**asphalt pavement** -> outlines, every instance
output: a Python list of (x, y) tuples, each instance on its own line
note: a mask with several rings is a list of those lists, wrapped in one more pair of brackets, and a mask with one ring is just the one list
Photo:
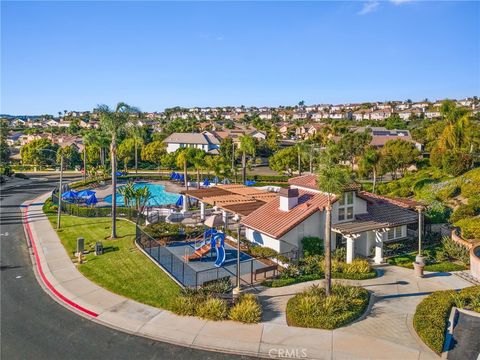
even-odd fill
[(248, 359), (244, 357), (192, 349), (155, 341), (120, 332), (97, 324), (71, 312), (55, 301), (40, 287), (34, 274), (22, 223), (22, 218), (19, 205), (24, 202), (52, 189), (55, 185), (55, 177), (39, 177), (0, 185), (0, 254), (1, 283), (0, 308), (1, 312), (0, 331), (0, 358), (12, 360), (19, 359), (80, 359), (189, 359)]

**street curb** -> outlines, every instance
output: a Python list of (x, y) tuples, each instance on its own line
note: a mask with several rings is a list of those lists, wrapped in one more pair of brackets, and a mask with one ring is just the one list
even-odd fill
[(28, 209), (31, 203), (29, 203), (25, 208), (23, 212), (23, 223), (27, 238), (30, 244), (33, 251), (33, 255), (35, 259), (36, 269), (44, 285), (53, 295), (64, 303), (75, 309), (75, 310), (92, 317), (97, 317), (99, 314), (83, 307), (71, 300), (66, 297), (57, 290), (50, 282), (46, 277), (43, 270), (38, 253), (37, 246), (33, 235), (30, 226), (28, 219)]

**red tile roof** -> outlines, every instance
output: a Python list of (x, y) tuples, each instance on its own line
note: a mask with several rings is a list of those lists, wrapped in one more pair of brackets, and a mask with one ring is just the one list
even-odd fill
[[(299, 224), (318, 211), (322, 211), (327, 204), (327, 195), (320, 193), (316, 193), (299, 190), (299, 196), (298, 205), (289, 211), (283, 211), (279, 210), (279, 205), (280, 199), (276, 198), (253, 212), (242, 220), (242, 224), (248, 227), (278, 239)], [(336, 200), (335, 197), (332, 202)]]
[[(317, 176), (314, 174), (308, 174), (304, 175), (288, 179), (288, 183), (291, 185), (298, 186), (314, 190), (319, 191), (317, 183)], [(355, 191), (360, 189), (360, 185), (354, 182), (353, 182), (346, 184), (344, 187), (344, 191)]]
[(405, 208), (412, 209), (418, 206), (422, 206), (422, 203), (412, 199), (404, 198), (392, 198), (375, 194), (369, 192), (363, 191), (359, 191), (357, 196), (365, 200), (371, 204), (376, 204), (387, 203)]

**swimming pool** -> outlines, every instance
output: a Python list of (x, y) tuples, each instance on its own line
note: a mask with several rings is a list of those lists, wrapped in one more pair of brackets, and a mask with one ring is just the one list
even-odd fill
[[(148, 201), (147, 206), (158, 206), (170, 204), (175, 204), (178, 199), (180, 195), (167, 192), (164, 185), (147, 183), (135, 183), (133, 188), (140, 188), (147, 187), (150, 191), (152, 198)], [(124, 206), (124, 200), (123, 196), (117, 193), (116, 196), (118, 206)], [(104, 201), (110, 203), (112, 202), (112, 195), (108, 195), (108, 196), (104, 198)]]

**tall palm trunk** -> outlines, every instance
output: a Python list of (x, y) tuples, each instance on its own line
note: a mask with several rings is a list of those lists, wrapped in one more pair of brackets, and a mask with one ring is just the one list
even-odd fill
[(377, 176), (375, 167), (373, 167), (373, 183), (372, 192), (375, 193), (376, 183), (376, 178)]
[(86, 147), (84, 144), (83, 156), (84, 154), (83, 159), (83, 180), (85, 183), (86, 179), (86, 155), (87, 155), (86, 151)]
[(187, 191), (188, 189), (188, 180), (187, 176), (188, 178), (187, 169), (187, 161), (185, 161), (184, 164), (184, 185), (186, 188)]
[(197, 173), (197, 189), (201, 188), (200, 187), (200, 171), (197, 167), (196, 171)]
[(246, 180), (246, 152), (243, 152), (242, 157), (242, 183), (245, 184)]
[(330, 297), (331, 291), (331, 212), (332, 210), (330, 196), (328, 196), (328, 202), (326, 208), (325, 231), (325, 279), (326, 283), (325, 285), (326, 295)]
[(137, 145), (137, 141), (135, 138), (134, 142), (135, 148), (135, 172), (137, 175), (138, 171), (138, 152)]
[(299, 149), (298, 154), (298, 173), (300, 177), (302, 173), (301, 164), (301, 154)]
[(112, 225), (111, 238), (114, 239), (117, 237), (116, 228), (116, 187), (117, 183), (116, 172), (116, 136), (112, 136), (111, 149), (111, 165), (112, 187)]

